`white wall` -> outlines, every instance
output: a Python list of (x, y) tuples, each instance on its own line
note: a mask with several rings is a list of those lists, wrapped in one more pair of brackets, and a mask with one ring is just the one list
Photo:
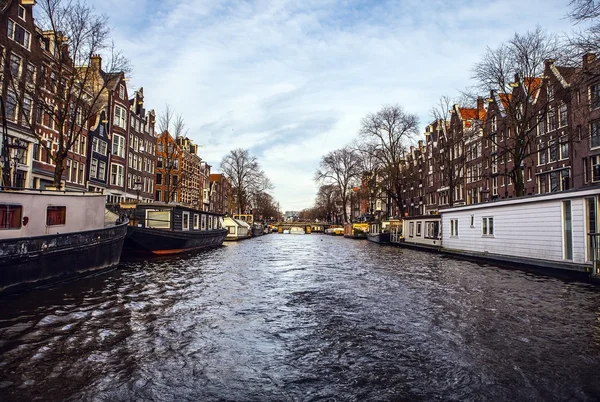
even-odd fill
[[(586, 259), (586, 236), (584, 198), (598, 194), (597, 190), (593, 192), (577, 192), (524, 199), (519, 199), (441, 210), (442, 224), (443, 247), (448, 249), (497, 254), (555, 261), (568, 261), (563, 258), (563, 234), (562, 201), (571, 200), (573, 240), (573, 263), (584, 263)], [(482, 217), (494, 217), (494, 236), (482, 236)], [(458, 219), (459, 223), (458, 237), (450, 237), (450, 223), (451, 219)], [(474, 226), (470, 226), (470, 216), (474, 215)]]

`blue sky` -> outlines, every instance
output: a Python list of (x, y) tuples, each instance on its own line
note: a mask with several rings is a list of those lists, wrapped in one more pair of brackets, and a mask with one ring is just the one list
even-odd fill
[(218, 171), (220, 159), (234, 147), (248, 148), (274, 183), (273, 195), (280, 203), (282, 210), (297, 210), (312, 206), (318, 188), (312, 179), (321, 157), (329, 151), (340, 148), (356, 137), (362, 118), (377, 111), (385, 104), (398, 104), (419, 116), (422, 128), (431, 120), (430, 111), (442, 95), (454, 97), (471, 83), (470, 68), (484, 53), (487, 46), (494, 47), (507, 40), (516, 32), (524, 32), (539, 25), (551, 32), (568, 32), (572, 26), (566, 18), (568, 0), (440, 1), (292, 0), (266, 1), (184, 0), (105, 0), (92, 2), (97, 11), (108, 15), (116, 47), (130, 59), (134, 69), (129, 90), (144, 87), (146, 106), (160, 113), (168, 104), (185, 118), (192, 139), (201, 146), (199, 155)]

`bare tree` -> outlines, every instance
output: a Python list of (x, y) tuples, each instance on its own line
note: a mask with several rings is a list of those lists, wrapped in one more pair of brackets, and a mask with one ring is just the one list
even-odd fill
[(183, 149), (177, 143), (176, 139), (174, 139), (168, 131), (163, 131), (157, 139), (157, 185), (162, 185), (164, 188), (164, 202), (172, 202), (177, 201), (177, 195), (182, 187), (182, 166), (184, 155)]
[(600, 53), (600, 1), (596, 0), (571, 0), (569, 4), (571, 9), (567, 16), (576, 24), (585, 23), (590, 23), (589, 26), (581, 31), (575, 32), (573, 36), (569, 38), (572, 46), (578, 54), (589, 52), (596, 53)]
[(231, 151), (222, 158), (220, 168), (224, 175), (228, 178), (232, 185), (234, 199), (238, 213), (245, 213), (247, 207), (250, 206), (254, 195), (261, 192), (266, 192), (274, 187), (270, 180), (261, 169), (256, 157), (250, 156), (249, 151), (245, 149), (238, 148)]
[(321, 218), (329, 222), (333, 222), (336, 209), (336, 200), (340, 199), (339, 192), (337, 186), (330, 184), (320, 185), (315, 202), (315, 208), (316, 208), (323, 212)]
[(360, 134), (361, 138), (376, 144), (375, 154), (379, 160), (387, 176), (388, 192), (391, 198), (393, 198), (400, 209), (400, 214), (404, 215), (404, 209), (402, 199), (401, 179), (402, 175), (402, 161), (410, 143), (418, 133), (418, 117), (414, 114), (407, 113), (400, 105), (387, 105), (375, 114), (370, 114), (363, 119)]
[(536, 155), (539, 149), (536, 139), (538, 125), (547, 120), (550, 104), (546, 97), (539, 96), (547, 82), (542, 78), (546, 60), (556, 59), (561, 53), (561, 47), (557, 36), (548, 34), (538, 26), (535, 30), (520, 34), (515, 34), (513, 38), (495, 49), (488, 48), (482, 59), (473, 67), (473, 78), (478, 82), (478, 90), (490, 92), (490, 101), (499, 108), (499, 115), (506, 130), (503, 136), (498, 122), (493, 122), (487, 132), (487, 140), (491, 142), (496, 154), (493, 163), (497, 161), (513, 161), (509, 164), (504, 164), (504, 169), (498, 171), (499, 175), (510, 177), (514, 183), (516, 196), (523, 196), (525, 186), (523, 168), (526, 161)]
[(158, 119), (158, 127), (160, 132), (168, 131), (176, 138), (183, 137), (187, 136), (189, 130), (182, 115), (178, 114), (176, 115), (174, 111), (169, 104), (166, 104), (164, 111), (159, 114)]
[[(40, 32), (31, 39), (31, 47), (40, 47), (38, 60), (35, 56), (29, 61), (39, 69), (37, 73), (28, 67), (8, 64), (18, 59), (6, 60), (6, 55), (12, 55), (15, 47), (22, 46), (16, 42), (11, 43), (3, 53), (4, 65), (10, 65), (4, 79), (7, 89), (6, 105), (9, 110), (14, 110), (16, 105), (23, 122), (22, 126), (36, 139), (55, 165), (53, 185), (59, 189), (68, 154), (81, 136), (98, 117), (105, 104), (106, 90), (111, 81), (100, 76), (110, 77), (131, 72), (129, 64), (122, 54), (116, 51), (111, 41), (106, 16), (96, 14), (92, 7), (80, 0), (38, 0), (36, 4), (36, 21)], [(98, 54), (104, 54), (104, 64), (102, 72), (98, 63)], [(45, 136), (51, 136), (54, 141), (47, 141)]]
[(349, 199), (349, 192), (356, 183), (362, 172), (360, 158), (357, 152), (347, 145), (346, 147), (333, 151), (322, 157), (320, 164), (320, 168), (315, 172), (315, 181), (324, 184), (332, 184), (336, 186), (339, 193), (342, 205), (344, 222), (348, 222), (348, 218), (346, 209)]

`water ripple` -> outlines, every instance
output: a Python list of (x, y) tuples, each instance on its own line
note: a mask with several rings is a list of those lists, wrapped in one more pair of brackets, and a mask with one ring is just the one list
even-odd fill
[(149, 261), (128, 262), (112, 273), (0, 300), (0, 394), (2, 400), (78, 400), (121, 401), (129, 400), (276, 401), (452, 400), (467, 401), (528, 400), (540, 401), (597, 400), (600, 396), (600, 301), (598, 287), (561, 278), (467, 262), (432, 254), (319, 235), (297, 236), (274, 234), (201, 253)]

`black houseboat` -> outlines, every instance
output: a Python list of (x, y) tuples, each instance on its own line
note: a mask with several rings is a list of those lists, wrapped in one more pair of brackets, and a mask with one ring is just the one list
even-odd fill
[(118, 216), (105, 211), (105, 196), (97, 193), (39, 190), (10, 190), (0, 189), (0, 293), (9, 293), (44, 284), (62, 281), (114, 267), (119, 263), (127, 226), (127, 220), (118, 221)]
[(120, 207), (125, 210), (130, 209), (128, 215), (130, 220), (125, 241), (124, 252), (161, 255), (181, 253), (183, 252), (221, 246), (228, 231), (223, 228), (222, 215), (199, 210), (175, 204), (155, 203), (123, 205)]

